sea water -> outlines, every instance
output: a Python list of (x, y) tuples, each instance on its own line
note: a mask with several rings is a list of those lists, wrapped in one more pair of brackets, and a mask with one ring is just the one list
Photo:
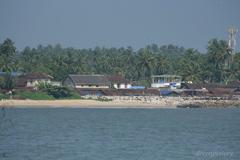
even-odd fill
[(167, 160), (173, 160), (177, 159), (184, 160), (203, 160), (207, 159), (226, 160), (240, 160), (240, 109), (235, 108), (209, 109), (79, 109), (56, 108), (22, 109), (11, 109), (5, 109), (4, 114), (0, 112), (0, 160)]

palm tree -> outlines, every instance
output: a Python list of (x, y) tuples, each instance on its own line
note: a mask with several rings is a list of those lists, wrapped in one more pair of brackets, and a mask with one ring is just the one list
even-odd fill
[(156, 58), (155, 63), (155, 71), (154, 73), (159, 75), (167, 73), (167, 72), (169, 68), (169, 60), (164, 56), (160, 54), (156, 54), (155, 57)]
[(11, 39), (7, 39), (1, 44), (0, 45), (0, 69), (3, 71), (10, 72), (12, 71), (13, 59), (15, 56), (16, 50), (16, 46), (15, 48), (14, 43)]
[(180, 59), (181, 68), (179, 68), (179, 72), (183, 77), (184, 80), (188, 81), (197, 82), (201, 81), (201, 68), (200, 55), (196, 50), (192, 49), (187, 49), (185, 53), (181, 60)]
[(213, 75), (212, 79), (216, 82), (222, 82), (223, 80), (224, 75), (223, 69), (226, 68), (226, 60), (227, 60), (229, 55), (228, 54), (228, 47), (226, 41), (214, 39), (210, 41), (209, 40), (208, 49), (207, 47), (208, 62), (211, 67), (212, 65), (211, 69), (213, 73)]
[(145, 78), (150, 78), (152, 74), (154, 66), (155, 66), (155, 58), (153, 54), (148, 50), (144, 48), (145, 49), (140, 49), (138, 56), (137, 68), (139, 75), (139, 76), (143, 76)]

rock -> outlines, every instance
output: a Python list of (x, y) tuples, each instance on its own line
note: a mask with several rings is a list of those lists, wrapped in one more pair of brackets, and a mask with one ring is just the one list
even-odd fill
[(196, 104), (184, 104), (186, 105), (182, 104), (184, 105), (177, 105), (177, 108), (201, 108), (201, 106)]

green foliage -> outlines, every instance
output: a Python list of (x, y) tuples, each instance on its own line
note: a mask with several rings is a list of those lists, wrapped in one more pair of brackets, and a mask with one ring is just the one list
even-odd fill
[(138, 57), (137, 69), (138, 67), (138, 73), (139, 77), (145, 77), (150, 78), (153, 72), (153, 68), (155, 67), (155, 58), (152, 52), (146, 49), (140, 49), (139, 53), (137, 59)]
[(16, 49), (13, 42), (9, 39), (7, 39), (1, 44), (0, 45), (0, 70), (7, 72), (11, 72), (13, 70), (14, 66), (17, 63), (14, 61), (16, 57), (15, 53), (16, 51)]
[(73, 90), (67, 87), (63, 86), (53, 86), (46, 84), (40, 84), (39, 89), (43, 92), (44, 92), (53, 97), (57, 99), (63, 99), (67, 98), (74, 99), (78, 99), (80, 98), (79, 94), (78, 94)]
[[(51, 86), (52, 87), (47, 86), (47, 88), (43, 88), (39, 91), (19, 91), (14, 94), (13, 98), (16, 99), (23, 99), (40, 100), (46, 100), (63, 99), (81, 99), (80, 95), (73, 91), (65, 87), (61, 87)], [(0, 97), (1, 99), (1, 95), (0, 93)], [(7, 95), (4, 96), (7, 97)]]
[(224, 78), (224, 71), (226, 68), (226, 61), (229, 55), (228, 52), (228, 47), (226, 41), (214, 39), (210, 41), (209, 40), (207, 55), (208, 68), (207, 68), (210, 73), (209, 80), (211, 82), (222, 82)]
[(0, 77), (0, 88), (3, 88), (5, 81), (4, 77)]
[(68, 88), (64, 87), (60, 87), (52, 86), (46, 89), (46, 90), (48, 94), (53, 96), (53, 97), (58, 99), (61, 98), (69, 97), (71, 96), (71, 92)]
[(9, 96), (5, 94), (1, 93), (0, 94), (0, 100), (5, 99), (9, 99)]
[(178, 69), (178, 70), (180, 74), (183, 78), (183, 80), (187, 81), (198, 82), (202, 81), (201, 75), (202, 70), (201, 57), (200, 53), (193, 49), (187, 49), (185, 53), (181, 58), (179, 63), (181, 64), (181, 68)]
[[(72, 91), (74, 92), (72, 92), (70, 97), (66, 97), (66, 99), (82, 99), (82, 98), (79, 94), (79, 93)], [(62, 99), (64, 99), (63, 97)]]
[(12, 77), (10, 73), (7, 73), (5, 76), (0, 78), (0, 87), (3, 89), (8, 90), (12, 90), (15, 86), (15, 80), (13, 76)]
[[(16, 55), (14, 44), (9, 38), (0, 45), (0, 70), (5, 71), (13, 71), (11, 70), (26, 72), (42, 72), (52, 75), (56, 81), (63, 81), (70, 74), (107, 74), (111, 75), (118, 74), (125, 76), (128, 80), (142, 82), (147, 86), (149, 86), (151, 75), (156, 74), (171, 74), (182, 75), (184, 80), (196, 82), (211, 82), (226, 83), (232, 80), (239, 80), (240, 74), (239, 54), (235, 54), (234, 62), (231, 66), (231, 68), (226, 68), (226, 61), (229, 57), (226, 41), (214, 39), (209, 41), (206, 54), (200, 54), (197, 50), (180, 47), (171, 44), (159, 46), (155, 44), (149, 45), (141, 49), (134, 51), (131, 47), (123, 48), (104, 48), (97, 47), (93, 49), (83, 49), (63, 48), (59, 45), (53, 46), (49, 45), (45, 47), (40, 45), (36, 48), (27, 47)], [(59, 89), (61, 95), (57, 94), (58, 88), (52, 88), (53, 94), (57, 97), (69, 96), (67, 89)]]
[(26, 91), (19, 91), (21, 92), (17, 92), (14, 96), (15, 99), (24, 99), (39, 100), (53, 100), (54, 98), (46, 93), (42, 92), (38, 92)]

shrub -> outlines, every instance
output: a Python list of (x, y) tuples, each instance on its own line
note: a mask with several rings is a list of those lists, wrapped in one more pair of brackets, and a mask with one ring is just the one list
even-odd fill
[(39, 89), (43, 92), (47, 93), (48, 95), (52, 96), (57, 99), (66, 99), (64, 98), (73, 99), (79, 99), (80, 97), (80, 95), (79, 95), (71, 89), (67, 87), (63, 86), (58, 86), (44, 85), (44, 86), (42, 85)]
[(22, 92), (18, 92), (15, 96), (14, 94), (14, 98), (24, 99), (39, 100), (50, 100), (54, 99), (53, 97), (43, 92), (38, 92), (24, 91), (20, 91)]
[(8, 95), (1, 93), (0, 94), (0, 100), (4, 99), (8, 99), (10, 97)]
[(0, 88), (3, 88), (4, 86), (5, 81), (4, 77), (0, 77)]
[(82, 99), (80, 95), (77, 93), (73, 91), (74, 92), (72, 92), (70, 97), (67, 97), (67, 99)]

